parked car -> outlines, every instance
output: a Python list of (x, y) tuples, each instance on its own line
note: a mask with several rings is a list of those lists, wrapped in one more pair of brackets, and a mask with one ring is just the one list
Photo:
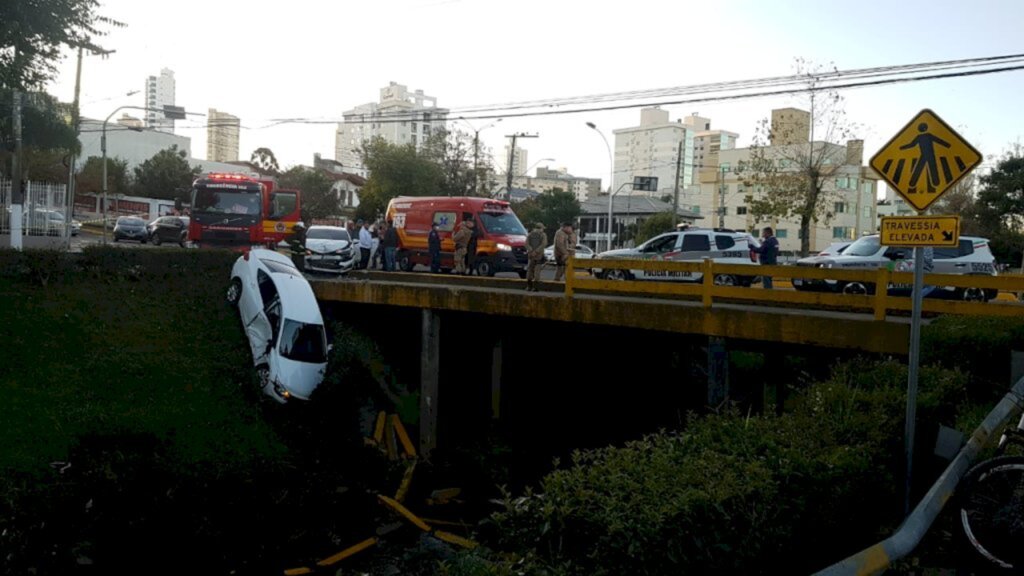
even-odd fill
[(853, 241), (845, 241), (843, 242), (836, 242), (832, 243), (826, 248), (818, 253), (817, 256), (836, 256), (843, 253), (847, 247), (851, 245)]
[(159, 218), (148, 225), (149, 230), (149, 239), (153, 244), (158, 246), (164, 242), (178, 243), (183, 248), (188, 238), (188, 226), (187, 219), (175, 216), (165, 216)]
[(113, 231), (113, 241), (117, 242), (120, 240), (134, 240), (142, 243), (146, 243), (148, 238), (145, 221), (139, 217), (125, 216), (120, 216), (116, 222)]
[[(610, 259), (644, 259), (678, 261), (701, 261), (706, 258), (718, 263), (751, 265), (751, 276), (727, 274), (715, 275), (714, 284), (730, 286), (748, 286), (757, 279), (757, 257), (752, 248), (757, 246), (756, 241), (749, 234), (723, 230), (695, 228), (691, 227), (685, 230), (666, 233), (655, 237), (635, 248), (606, 251), (597, 255), (595, 260)], [(699, 272), (679, 272), (628, 270), (602, 270), (594, 268), (594, 274), (601, 278), (671, 280), (690, 282), (699, 282), (703, 275)]]
[[(897, 272), (913, 272), (912, 249), (889, 246), (881, 246), (878, 234), (857, 239), (838, 256), (815, 256), (798, 260), (797, 266), (824, 268), (855, 269), (875, 269), (885, 266)], [(978, 275), (996, 275), (995, 262), (987, 239), (977, 237), (961, 236), (957, 247), (933, 248), (933, 274)], [(793, 286), (799, 290), (833, 291), (854, 294), (874, 294), (875, 284), (834, 280), (816, 280), (793, 278)], [(999, 294), (995, 289), (936, 287), (930, 297), (949, 297), (972, 301), (985, 301), (993, 299)], [(908, 294), (911, 286), (890, 284), (887, 291), (892, 294)]]
[(322, 316), (311, 287), (289, 258), (272, 250), (252, 249), (237, 259), (232, 269), (230, 284), (227, 291), (227, 302), (238, 309), (250, 347), (260, 386), (263, 392), (279, 403), (285, 403), (292, 399), (308, 400), (323, 379), (327, 364), (328, 345)]
[[(581, 260), (586, 259), (588, 260), (594, 258), (595, 254), (593, 250), (587, 246), (582, 244), (577, 244), (576, 247), (575, 258)], [(544, 250), (544, 256), (547, 261), (554, 261), (554, 245), (551, 245)]]
[(307, 230), (305, 246), (307, 251), (305, 259), (305, 270), (310, 271), (345, 273), (352, 269), (355, 261), (352, 239), (346, 229), (342, 227), (313, 225)]

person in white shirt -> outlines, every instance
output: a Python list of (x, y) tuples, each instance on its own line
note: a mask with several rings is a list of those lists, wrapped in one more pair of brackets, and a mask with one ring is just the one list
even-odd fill
[(357, 223), (360, 227), (359, 234), (359, 245), (361, 253), (359, 268), (367, 270), (372, 249), (372, 237), (370, 232), (368, 223), (360, 219)]

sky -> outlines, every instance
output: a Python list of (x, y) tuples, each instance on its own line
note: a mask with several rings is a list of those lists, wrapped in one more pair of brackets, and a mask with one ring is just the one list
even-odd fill
[[(379, 99), (379, 89), (393, 81), (435, 97), (443, 108), (699, 84), (793, 74), (796, 57), (843, 69), (1024, 53), (1019, 27), (1024, 20), (1024, 3), (1017, 0), (981, 0), (969, 3), (946, 0), (842, 0), (632, 0), (628, 2), (560, 0), (405, 0), (175, 1), (102, 0), (101, 14), (127, 23), (101, 41), (116, 52), (107, 58), (87, 56), (82, 66), (82, 116), (102, 119), (120, 105), (144, 105), (144, 80), (168, 67), (176, 73), (176, 104), (196, 113), (215, 108), (241, 117), (240, 155), (244, 161), (258, 147), (271, 147), (283, 167), (312, 163), (314, 153), (334, 158), (335, 124), (266, 126), (275, 118), (341, 119), (342, 111)], [(923, 108), (932, 108), (992, 162), (1024, 136), (1024, 120), (1017, 110), (1024, 89), (1024, 71), (842, 91), (848, 117), (859, 125), (868, 158)], [(608, 179), (609, 167), (606, 145), (585, 123), (594, 122), (614, 147), (613, 129), (639, 125), (640, 109), (509, 119), (480, 132), (481, 142), (501, 158), (508, 133), (526, 132), (540, 135), (520, 143), (529, 153), (529, 163), (548, 157), (540, 166), (565, 167), (575, 175)], [(673, 120), (695, 113), (712, 119), (712, 128), (738, 132), (740, 146), (748, 145), (758, 123), (775, 107), (806, 106), (804, 98), (793, 96), (665, 107)], [(48, 90), (63, 101), (73, 98), (75, 63), (69, 52)], [(176, 133), (191, 137), (193, 157), (205, 158), (206, 139), (205, 118), (177, 122)], [(477, 129), (490, 121), (473, 121)]]

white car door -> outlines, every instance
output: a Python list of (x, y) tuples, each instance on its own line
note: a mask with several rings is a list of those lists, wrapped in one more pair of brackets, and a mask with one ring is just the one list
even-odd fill
[(274, 318), (280, 318), (280, 305), (278, 292), (270, 275), (263, 271), (258, 269), (255, 276), (258, 280), (256, 288), (248, 291), (253, 295), (247, 305), (254, 308), (245, 324), (245, 331), (251, 347), (254, 364), (258, 365), (265, 362), (268, 349), (268, 344), (272, 344), (274, 333)]
[[(641, 250), (640, 258), (648, 260), (661, 260), (676, 249), (679, 234), (670, 233), (653, 239), (644, 245)], [(676, 279), (671, 276), (679, 273), (674, 273), (662, 271), (646, 271), (636, 270), (632, 272), (635, 277), (645, 279)]]
[[(689, 262), (699, 262), (706, 258), (712, 258), (713, 256), (711, 249), (710, 236), (702, 232), (686, 233), (681, 235), (681, 239), (677, 249), (679, 252), (671, 257), (671, 260)], [(702, 278), (702, 273), (698, 272), (682, 272), (672, 279), (677, 279), (685, 281), (700, 281)]]

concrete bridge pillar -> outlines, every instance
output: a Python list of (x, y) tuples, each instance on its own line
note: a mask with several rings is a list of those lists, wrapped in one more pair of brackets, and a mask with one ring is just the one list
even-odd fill
[(707, 402), (709, 406), (714, 407), (720, 405), (729, 395), (728, 373), (729, 357), (725, 338), (712, 336), (708, 338), (707, 355)]
[(430, 452), (437, 446), (437, 417), (440, 364), (440, 315), (433, 309), (423, 309), (421, 313), (422, 318), (421, 327), (421, 353), (420, 376), (421, 380), (420, 397), (420, 455), (424, 458), (429, 458)]

